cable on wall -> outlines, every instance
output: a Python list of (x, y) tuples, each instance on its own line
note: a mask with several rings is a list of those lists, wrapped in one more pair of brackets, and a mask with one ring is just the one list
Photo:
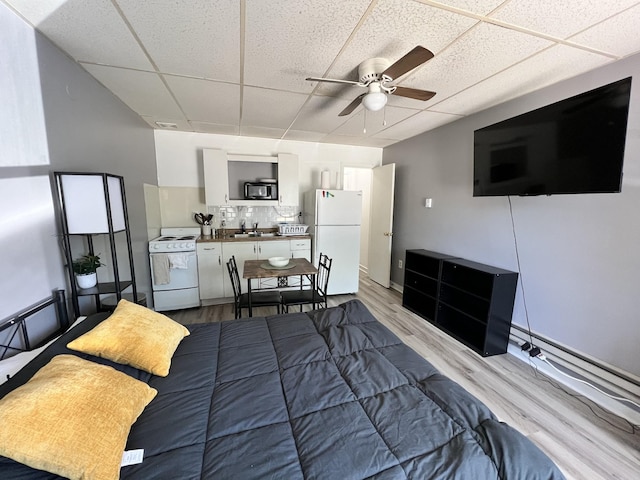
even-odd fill
[[(508, 199), (516, 259), (518, 270), (520, 277), (520, 285), (527, 327), (527, 331), (530, 341), (529, 345), (525, 344), (520, 347), (529, 354), (529, 362), (531, 365), (531, 359), (536, 358), (545, 363), (562, 375), (592, 388), (604, 395), (618, 401), (628, 402), (638, 408), (640, 408), (639, 404), (629, 399), (609, 394), (596, 386), (588, 382), (570, 375), (559, 369), (549, 361), (539, 348), (534, 346), (526, 300), (524, 281), (521, 268), (517, 238), (515, 226), (511, 196), (507, 195)], [(632, 434), (636, 434), (636, 429), (640, 427), (632, 423), (625, 419), (632, 428)], [(559, 386), (549, 382), (554, 386), (564, 392), (576, 398), (577, 396), (568, 392)], [(598, 418), (602, 418), (594, 412), (592, 408), (587, 405), (590, 409)], [(532, 364), (536, 372), (539, 368)]]

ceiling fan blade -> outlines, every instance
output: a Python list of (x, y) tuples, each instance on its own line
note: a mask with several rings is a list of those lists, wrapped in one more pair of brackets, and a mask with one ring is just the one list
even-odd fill
[(409, 52), (386, 69), (382, 74), (392, 79), (396, 79), (411, 70), (431, 59), (434, 55), (431, 51), (421, 46), (417, 46)]
[(366, 94), (365, 92), (357, 97), (341, 112), (340, 112), (338, 116), (345, 116), (350, 114), (351, 113), (361, 104), (362, 100)]
[(322, 78), (314, 77), (309, 77), (305, 79), (308, 81), (325, 82), (343, 84), (348, 84), (358, 86), (363, 86), (360, 82), (352, 81), (337, 79)]
[(396, 86), (393, 94), (413, 99), (425, 101), (431, 99), (437, 93), (435, 92), (422, 90), (404, 87), (400, 86)]

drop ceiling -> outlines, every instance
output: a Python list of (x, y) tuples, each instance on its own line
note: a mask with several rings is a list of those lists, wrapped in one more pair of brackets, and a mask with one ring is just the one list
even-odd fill
[[(491, 106), (617, 60), (640, 51), (640, 2), (629, 0), (353, 0), (91, 0), (1, 0), (77, 62), (152, 127), (197, 132), (384, 147)], [(425, 102), (390, 95), (386, 108), (379, 112), (364, 112), (362, 105), (347, 117), (337, 116), (365, 88), (305, 81), (308, 76), (357, 80), (357, 65), (367, 58), (382, 57), (394, 62), (418, 44), (434, 52), (434, 58), (393, 82), (402, 86), (435, 91), (436, 96)]]

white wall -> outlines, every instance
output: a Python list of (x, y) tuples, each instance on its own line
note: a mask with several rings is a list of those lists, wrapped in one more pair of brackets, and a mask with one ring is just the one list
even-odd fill
[[(476, 129), (629, 76), (635, 76), (632, 88), (622, 194), (562, 195), (547, 197), (513, 197), (512, 201), (515, 230), (521, 265), (520, 286), (524, 285), (526, 297), (519, 286), (513, 321), (526, 328), (525, 299), (531, 329), (579, 352), (585, 353), (632, 374), (640, 375), (640, 296), (638, 290), (640, 283), (640, 136), (640, 56), (635, 56), (487, 110), (385, 149), (383, 163), (397, 163), (397, 175), (392, 280), (403, 284), (403, 271), (398, 269), (398, 259), (403, 259), (405, 249), (422, 248), (442, 252), (517, 271), (514, 236), (512, 229), (508, 197), (473, 198), (472, 193), (473, 171), (473, 133)], [(422, 208), (425, 197), (433, 198), (433, 209)]]
[(68, 288), (55, 211), (51, 172), (56, 170), (106, 172), (124, 176), (134, 247), (135, 264), (139, 290), (151, 294), (142, 182), (153, 183), (156, 177), (153, 138), (151, 128), (77, 64), (5, 6), (0, 3), (0, 86), (0, 178), (0, 315), (2, 319), (50, 295), (53, 288)]
[(300, 187), (300, 193), (320, 187), (320, 173), (324, 170), (330, 170), (332, 179), (342, 175), (342, 167), (347, 166), (374, 167), (380, 165), (382, 160), (382, 148), (377, 148), (295, 141), (283, 141), (272, 139), (156, 130), (155, 136), (158, 176), (158, 186), (163, 187), (167, 186), (178, 187), (204, 187), (204, 181), (202, 159), (202, 148), (220, 149), (233, 154), (275, 155), (279, 153), (289, 153), (298, 155)]

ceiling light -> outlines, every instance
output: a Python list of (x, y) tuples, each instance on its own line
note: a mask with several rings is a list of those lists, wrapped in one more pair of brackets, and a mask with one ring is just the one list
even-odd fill
[(378, 111), (382, 109), (386, 105), (387, 101), (387, 94), (380, 92), (373, 92), (369, 93), (363, 98), (362, 103), (367, 110), (372, 111)]

